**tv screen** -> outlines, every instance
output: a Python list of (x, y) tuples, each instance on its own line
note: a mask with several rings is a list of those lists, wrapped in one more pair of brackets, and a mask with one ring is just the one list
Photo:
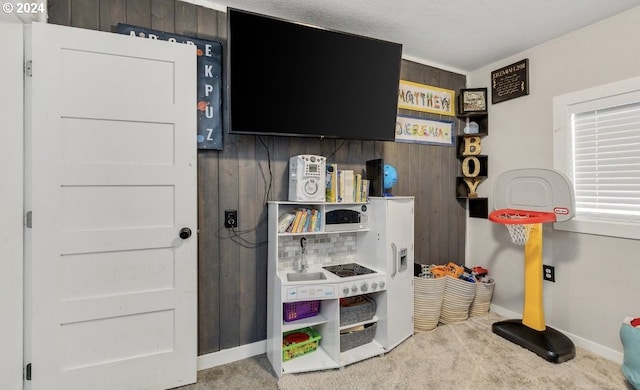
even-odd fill
[(402, 48), (400, 44), (315, 27), (235, 9), (228, 9), (228, 100), (230, 112), (230, 132), (236, 134), (257, 134), (324, 137), (371, 140), (394, 140)]

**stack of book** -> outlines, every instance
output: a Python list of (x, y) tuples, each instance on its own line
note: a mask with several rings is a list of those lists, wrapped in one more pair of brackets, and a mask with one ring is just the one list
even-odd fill
[(327, 164), (326, 193), (326, 202), (331, 203), (340, 203), (367, 202), (369, 190), (369, 180), (363, 179), (361, 174), (356, 173), (352, 170), (343, 169), (339, 170), (337, 164)]
[(321, 213), (319, 213), (317, 209), (299, 208), (291, 211), (280, 216), (278, 223), (278, 233), (291, 233), (314, 232), (320, 231), (321, 221)]

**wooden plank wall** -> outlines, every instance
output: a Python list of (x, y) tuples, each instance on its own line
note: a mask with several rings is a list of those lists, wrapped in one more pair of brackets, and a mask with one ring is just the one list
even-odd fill
[[(366, 160), (382, 158), (397, 169), (399, 179), (393, 190), (394, 195), (415, 195), (415, 262), (426, 264), (464, 261), (466, 220), (464, 204), (457, 202), (455, 194), (455, 177), (461, 173), (454, 147), (389, 142), (277, 137), (271, 136), (237, 136), (224, 133), (222, 151), (200, 151), (198, 155), (199, 241), (199, 355), (206, 354), (266, 339), (267, 207), (266, 200), (286, 200), (288, 195), (288, 160), (290, 156), (309, 153), (327, 156), (330, 163), (337, 163), (340, 167), (363, 172)], [(226, 51), (226, 13), (174, 0), (48, 0), (49, 23), (112, 32), (118, 22), (206, 39), (219, 39)], [(400, 78), (456, 91), (465, 87), (466, 77), (462, 75), (403, 60)], [(224, 210), (239, 210), (239, 226), (235, 235), (223, 227)], [(452, 119), (435, 115), (399, 110), (403, 113), (434, 119)], [(456, 121), (456, 132), (461, 134), (462, 122)], [(229, 109), (224, 106), (225, 117)]]

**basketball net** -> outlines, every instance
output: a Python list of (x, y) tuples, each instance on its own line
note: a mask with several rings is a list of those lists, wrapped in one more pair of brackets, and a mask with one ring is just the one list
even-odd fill
[[(489, 215), (489, 219), (494, 222), (504, 224), (507, 228), (513, 243), (517, 245), (523, 246), (528, 242), (531, 230), (534, 224), (540, 223), (555, 222), (555, 216), (553, 213), (508, 209), (501, 209), (493, 212)], [(517, 223), (520, 219), (522, 223)]]
[(505, 224), (508, 230), (511, 237), (511, 240), (514, 244), (522, 246), (526, 244), (529, 238), (529, 235), (533, 224)]

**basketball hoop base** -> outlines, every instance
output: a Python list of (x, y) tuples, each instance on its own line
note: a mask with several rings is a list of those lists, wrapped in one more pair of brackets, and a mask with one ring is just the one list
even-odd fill
[(521, 320), (514, 319), (497, 322), (492, 325), (492, 332), (538, 355), (548, 361), (554, 363), (562, 363), (575, 358), (575, 347), (572, 341), (566, 336), (560, 332), (548, 326), (542, 331), (535, 330), (523, 324)]

